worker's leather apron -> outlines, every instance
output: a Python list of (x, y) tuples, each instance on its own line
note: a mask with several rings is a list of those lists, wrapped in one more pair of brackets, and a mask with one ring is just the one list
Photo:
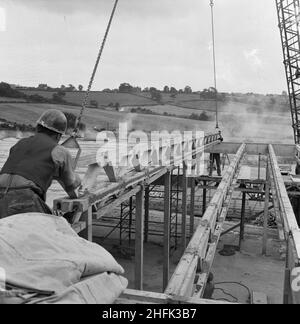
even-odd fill
[(31, 213), (37, 213), (52, 214), (51, 210), (46, 204), (42, 198), (35, 192), (33, 188), (29, 187), (10, 187), (11, 183), (5, 188), (0, 188), (0, 219), (10, 216), (18, 214)]

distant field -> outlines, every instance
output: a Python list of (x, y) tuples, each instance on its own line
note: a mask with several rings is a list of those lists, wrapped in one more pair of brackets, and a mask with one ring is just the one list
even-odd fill
[(0, 97), (0, 103), (3, 102), (27, 102), (23, 99), (11, 98), (7, 97)]
[[(262, 107), (259, 113), (252, 111), (251, 105), (235, 103), (231, 103), (220, 106), (220, 124), (222, 128), (224, 136), (226, 141), (267, 142), (293, 143), (293, 136), (290, 114), (288, 109), (286, 113), (272, 112), (266, 110)], [(124, 112), (109, 111), (102, 109), (87, 109), (85, 113), (83, 121), (91, 132), (94, 127), (101, 128), (117, 129), (119, 122), (127, 122), (129, 130), (132, 129), (149, 131), (154, 130), (166, 130), (170, 131), (177, 130), (202, 130), (208, 132), (214, 131), (215, 122), (205, 122), (173, 117), (151, 115), (135, 114)], [(74, 106), (67, 106), (44, 104), (10, 103), (0, 103), (0, 118), (4, 118), (10, 121), (14, 121), (20, 123), (34, 124), (42, 112), (50, 108), (60, 109), (62, 111), (78, 114), (80, 107)], [(195, 109), (185, 109), (167, 105), (153, 106), (153, 102), (152, 105), (145, 108), (161, 113), (165, 111), (169, 113), (176, 113), (180, 115), (189, 115), (195, 111)]]
[[(180, 117), (187, 117), (191, 115), (192, 114), (196, 114), (200, 115), (204, 111), (200, 109), (180, 108), (182, 107), (167, 104), (165, 105), (145, 106), (141, 108), (147, 108), (145, 109), (150, 110), (155, 113), (163, 115), (164, 113), (173, 114)], [(124, 109), (121, 110), (125, 112), (130, 112), (131, 110), (132, 109), (138, 107), (136, 106), (130, 106), (122, 108)], [(208, 115), (212, 115), (211, 111), (207, 110), (208, 114)]]
[[(142, 106), (155, 104), (156, 102), (145, 96), (126, 93), (113, 93), (95, 92), (91, 92), (89, 97), (89, 101), (93, 100), (97, 101), (99, 106), (106, 107), (111, 103), (115, 104), (118, 103), (122, 106), (135, 105), (140, 105)], [(77, 105), (81, 105), (84, 98), (85, 92), (75, 91), (77, 92), (66, 92), (66, 96), (64, 98), (66, 101)], [(25, 90), (21, 92), (23, 92), (27, 95), (32, 95), (37, 94), (46, 98), (51, 99), (55, 92), (47, 91), (41, 91)]]
[[(270, 120), (273, 118), (277, 119), (279, 117), (284, 116), (290, 118), (290, 113), (288, 109), (286, 115), (281, 112), (275, 111), (276, 112), (271, 112), (263, 107), (260, 107), (258, 114), (257, 109), (253, 109), (253, 106), (249, 104), (243, 104), (234, 102), (226, 103), (221, 103), (221, 101), (218, 105), (218, 109), (221, 114), (225, 116), (234, 116), (242, 118), (246, 116), (251, 116), (251, 120), (253, 116), (261, 115), (266, 116)], [(215, 112), (216, 108), (215, 103), (211, 104), (208, 100), (206, 103), (208, 109), (194, 108), (184, 108), (176, 106), (170, 104), (162, 105), (158, 105), (143, 107), (158, 114), (164, 115), (164, 113), (173, 114), (180, 116), (189, 116), (192, 114), (196, 114), (200, 115), (204, 111), (210, 116), (215, 116)], [(135, 106), (129, 106), (122, 109), (126, 112), (132, 111), (130, 110), (137, 107)]]
[[(198, 129), (206, 131), (214, 131), (215, 122), (205, 122), (186, 119), (180, 117), (187, 117), (194, 113), (199, 115), (205, 110), (210, 117), (215, 117), (215, 102), (210, 100), (201, 100), (199, 94), (179, 94), (173, 99), (170, 94), (162, 93), (162, 100), (164, 104), (158, 105), (156, 101), (151, 100), (149, 93), (142, 93), (138, 95), (126, 93), (91, 92), (90, 99), (98, 102), (99, 107), (106, 107), (111, 103), (119, 103), (121, 108), (120, 112), (101, 109), (87, 109), (83, 121), (91, 131), (94, 128), (117, 129), (119, 122), (128, 122), (129, 129), (133, 129), (149, 131), (154, 130), (191, 130)], [(238, 97), (233, 98), (231, 102), (219, 102), (220, 123), (227, 140), (236, 141), (240, 140), (259, 142), (293, 142), (293, 135), (289, 107), (284, 105), (275, 105), (271, 109), (269, 103), (271, 97), (265, 96), (246, 96), (246, 103), (240, 103)], [(21, 123), (29, 123), (33, 124), (42, 112), (49, 108), (58, 108), (63, 111), (78, 113), (80, 107), (70, 106), (61, 106), (45, 104), (7, 104), (0, 104), (0, 117)], [(74, 91), (76, 92), (66, 92), (65, 100), (80, 106), (85, 92)], [(138, 107), (145, 108), (161, 115), (130, 114), (131, 109)], [(26, 95), (38, 94), (47, 98), (52, 98), (54, 92), (44, 91), (26, 91)], [(179, 117), (163, 116), (164, 113), (173, 114)], [(285, 98), (278, 98), (279, 102), (286, 100)]]
[[(156, 101), (152, 100), (149, 93), (132, 94), (126, 93), (111, 93), (99, 92), (91, 91), (89, 100), (93, 100), (97, 101), (99, 106), (103, 107), (107, 107), (111, 103), (115, 104), (118, 103), (123, 107), (130, 106), (154, 106), (159, 104)], [(192, 109), (201, 110), (211, 111), (215, 110), (215, 105), (214, 101), (205, 100), (201, 100), (199, 94), (178, 94), (175, 98), (171, 98), (171, 95), (163, 93), (162, 96), (162, 102), (167, 105), (179, 106), (180, 107)], [(85, 92), (74, 91), (76, 92), (66, 92), (66, 96), (64, 98), (67, 102), (72, 103), (77, 105), (81, 105), (84, 97)], [(46, 98), (50, 100), (55, 92), (50, 91), (28, 90), (22, 90), (27, 95), (32, 95), (37, 94)]]
[[(170, 114), (176, 114), (182, 116), (190, 115), (196, 111), (201, 112), (205, 111), (214, 113), (216, 108), (214, 100), (205, 100), (201, 99), (199, 94), (177, 94), (175, 98), (172, 98), (170, 94), (162, 93), (162, 97), (161, 104), (151, 99), (150, 93), (145, 93), (145, 92), (137, 94), (123, 93), (109, 93), (96, 91), (92, 91), (90, 94), (89, 101), (93, 100), (98, 102), (98, 106), (103, 108), (107, 107), (111, 104), (115, 105), (117, 103), (127, 111), (131, 108), (147, 106), (148, 107), (155, 112), (166, 112)], [(228, 109), (233, 110), (234, 113), (246, 112), (260, 112), (263, 110), (267, 109), (267, 96), (259, 100), (251, 97), (247, 97), (248, 103), (243, 103), (234, 101), (226, 102), (218, 102), (219, 110), (228, 112)], [(85, 94), (85, 92), (73, 91), (75, 92), (66, 92), (66, 96), (64, 98), (67, 102), (77, 105), (81, 105)], [(27, 95), (32, 95), (37, 94), (51, 100), (55, 91), (25, 90), (22, 91)], [(278, 106), (274, 107), (273, 111), (281, 111)], [(288, 102), (286, 108), (288, 112), (289, 110)], [(234, 98), (238, 101), (238, 96)]]
[[(148, 131), (155, 130), (169, 130), (169, 131), (177, 129), (181, 130), (202, 129), (208, 130), (212, 128), (211, 123), (201, 122), (191, 120), (172, 117), (149, 115), (144, 115), (124, 113), (99, 109), (87, 109), (85, 113), (83, 121), (89, 129), (96, 127), (100, 128), (109, 126), (111, 128), (116, 128), (119, 122), (128, 122), (129, 128)], [(43, 111), (53, 108), (68, 112), (79, 113), (80, 107), (43, 104), (0, 104), (0, 113), (1, 117), (11, 121), (14, 121), (22, 123), (35, 123), (38, 118)]]

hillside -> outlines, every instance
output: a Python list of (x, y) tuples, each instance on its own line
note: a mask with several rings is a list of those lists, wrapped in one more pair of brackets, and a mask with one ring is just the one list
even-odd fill
[[(94, 137), (96, 133), (95, 128), (99, 130), (103, 129), (112, 130), (118, 129), (120, 122), (128, 122), (128, 130), (160, 131), (165, 130), (169, 131), (180, 130), (202, 130), (208, 132), (214, 131), (215, 125), (215, 115), (216, 105), (212, 97), (216, 95), (205, 91), (198, 93), (179, 93), (175, 94), (160, 92), (158, 101), (152, 100), (150, 92), (114, 92), (110, 91), (102, 92), (95, 91), (90, 93), (89, 102), (95, 102), (94, 108), (86, 108), (83, 121), (86, 126), (88, 135)], [(293, 142), (293, 136), (287, 95), (233, 94), (223, 93), (218, 96), (219, 121), (226, 140), (237, 141), (270, 142)], [(86, 92), (80, 91), (60, 91), (58, 103), (54, 98), (59, 93), (54, 90), (22, 90), (23, 93), (12, 89), (7, 84), (2, 83), (3, 92), (9, 95), (0, 99), (0, 118), (20, 124), (34, 124), (42, 112), (50, 108), (54, 108), (77, 115)]]
[[(261, 113), (249, 112), (249, 107), (245, 107), (237, 103), (228, 103), (221, 108), (220, 117), (220, 123), (224, 136), (227, 141), (241, 141), (241, 140), (257, 142), (278, 142), (293, 143), (293, 137), (290, 114), (277, 112), (271, 113), (267, 110)], [(124, 112), (110, 111), (102, 109), (94, 109), (88, 108), (85, 113), (83, 121), (87, 127), (89, 136), (95, 136), (94, 127), (114, 130), (118, 128), (119, 122), (127, 122), (129, 131), (133, 129), (148, 131), (154, 130), (159, 131), (166, 130), (170, 131), (179, 130), (202, 130), (208, 132), (214, 131), (215, 123), (167, 116), (135, 114)], [(0, 103), (0, 117), (12, 121), (19, 123), (23, 123), (34, 124), (42, 112), (51, 108), (59, 109), (64, 112), (79, 113), (80, 106), (70, 106), (43, 104), (15, 103)], [(164, 109), (166, 106), (152, 106), (151, 109)], [(190, 113), (188, 109), (186, 115)], [(169, 108), (169, 110), (177, 107)]]
[[(92, 101), (97, 101), (99, 107), (108, 107), (111, 103), (115, 104), (118, 103), (122, 106), (135, 105), (139, 106), (139, 105), (143, 106), (152, 105), (156, 103), (155, 101), (151, 100), (151, 98), (146, 96), (127, 93), (110, 93), (94, 91), (90, 93), (89, 100)], [(81, 105), (84, 98), (85, 92), (73, 91), (75, 92), (66, 92), (64, 100), (70, 103), (77, 105)], [(54, 91), (27, 90), (23, 90), (22, 92), (29, 96), (37, 94), (50, 100), (56, 92)]]
[[(111, 130), (117, 128), (119, 122), (127, 122), (129, 129), (137, 129), (149, 131), (158, 129), (174, 130), (172, 129), (188, 130), (192, 127), (193, 129), (201, 126), (207, 130), (212, 126), (208, 123), (193, 121), (186, 119), (171, 117), (148, 115), (147, 116), (143, 115), (103, 110), (105, 109), (95, 109), (87, 108), (86, 112), (85, 112), (83, 121), (91, 131), (92, 127), (103, 128), (107, 128), (108, 125)], [(14, 104), (6, 103), (0, 103), (1, 117), (8, 120), (12, 120), (18, 123), (24, 122), (33, 123), (36, 121), (42, 112), (48, 109), (58, 109), (65, 112), (79, 113), (80, 107), (74, 106), (69, 106), (45, 104), (13, 103)]]
[[(210, 98), (201, 97), (199, 93), (193, 93), (189, 94), (179, 93), (173, 96), (169, 93), (165, 93), (161, 92), (161, 101), (159, 102), (151, 99), (151, 94), (148, 92), (126, 93), (116, 92), (107, 92), (93, 91), (90, 92), (89, 101), (96, 101), (99, 107), (107, 107), (111, 104), (119, 103), (120, 107), (129, 107), (165, 105), (188, 109), (194, 109), (204, 111), (215, 111), (215, 101)], [(289, 111), (289, 104), (287, 96), (273, 95), (245, 94), (223, 94), (223, 100), (219, 100), (220, 111), (224, 108), (227, 109), (227, 103), (238, 104), (240, 108), (244, 108), (250, 111), (258, 112), (266, 109), (272, 111)], [(75, 91), (65, 91), (65, 95), (63, 99), (67, 102), (76, 105), (81, 105), (84, 98), (85, 92)], [(37, 95), (51, 100), (56, 91), (32, 90), (22, 90), (23, 93), (28, 96)]]

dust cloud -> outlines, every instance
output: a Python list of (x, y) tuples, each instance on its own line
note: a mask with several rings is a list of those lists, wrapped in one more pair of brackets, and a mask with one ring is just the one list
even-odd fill
[(286, 111), (282, 111), (277, 107), (272, 107), (272, 109), (265, 105), (266, 106), (261, 105), (259, 109), (252, 109), (241, 104), (236, 104), (230, 103), (224, 106), (220, 115), (220, 124), (225, 140), (230, 141), (244, 140), (245, 142), (268, 143), (284, 143), (286, 144), (293, 143), (293, 132), (290, 112), (288, 106)]

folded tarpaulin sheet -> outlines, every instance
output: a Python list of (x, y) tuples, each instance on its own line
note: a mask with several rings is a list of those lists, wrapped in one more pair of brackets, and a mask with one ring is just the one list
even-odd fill
[(24, 298), (28, 298), (27, 302), (66, 303), (113, 303), (126, 288), (128, 283), (126, 279), (122, 277), (124, 270), (116, 261), (110, 253), (100, 246), (80, 238), (72, 229), (64, 218), (48, 215), (33, 213), (13, 216), (0, 220), (0, 267), (5, 271), (7, 287), (24, 292)]

